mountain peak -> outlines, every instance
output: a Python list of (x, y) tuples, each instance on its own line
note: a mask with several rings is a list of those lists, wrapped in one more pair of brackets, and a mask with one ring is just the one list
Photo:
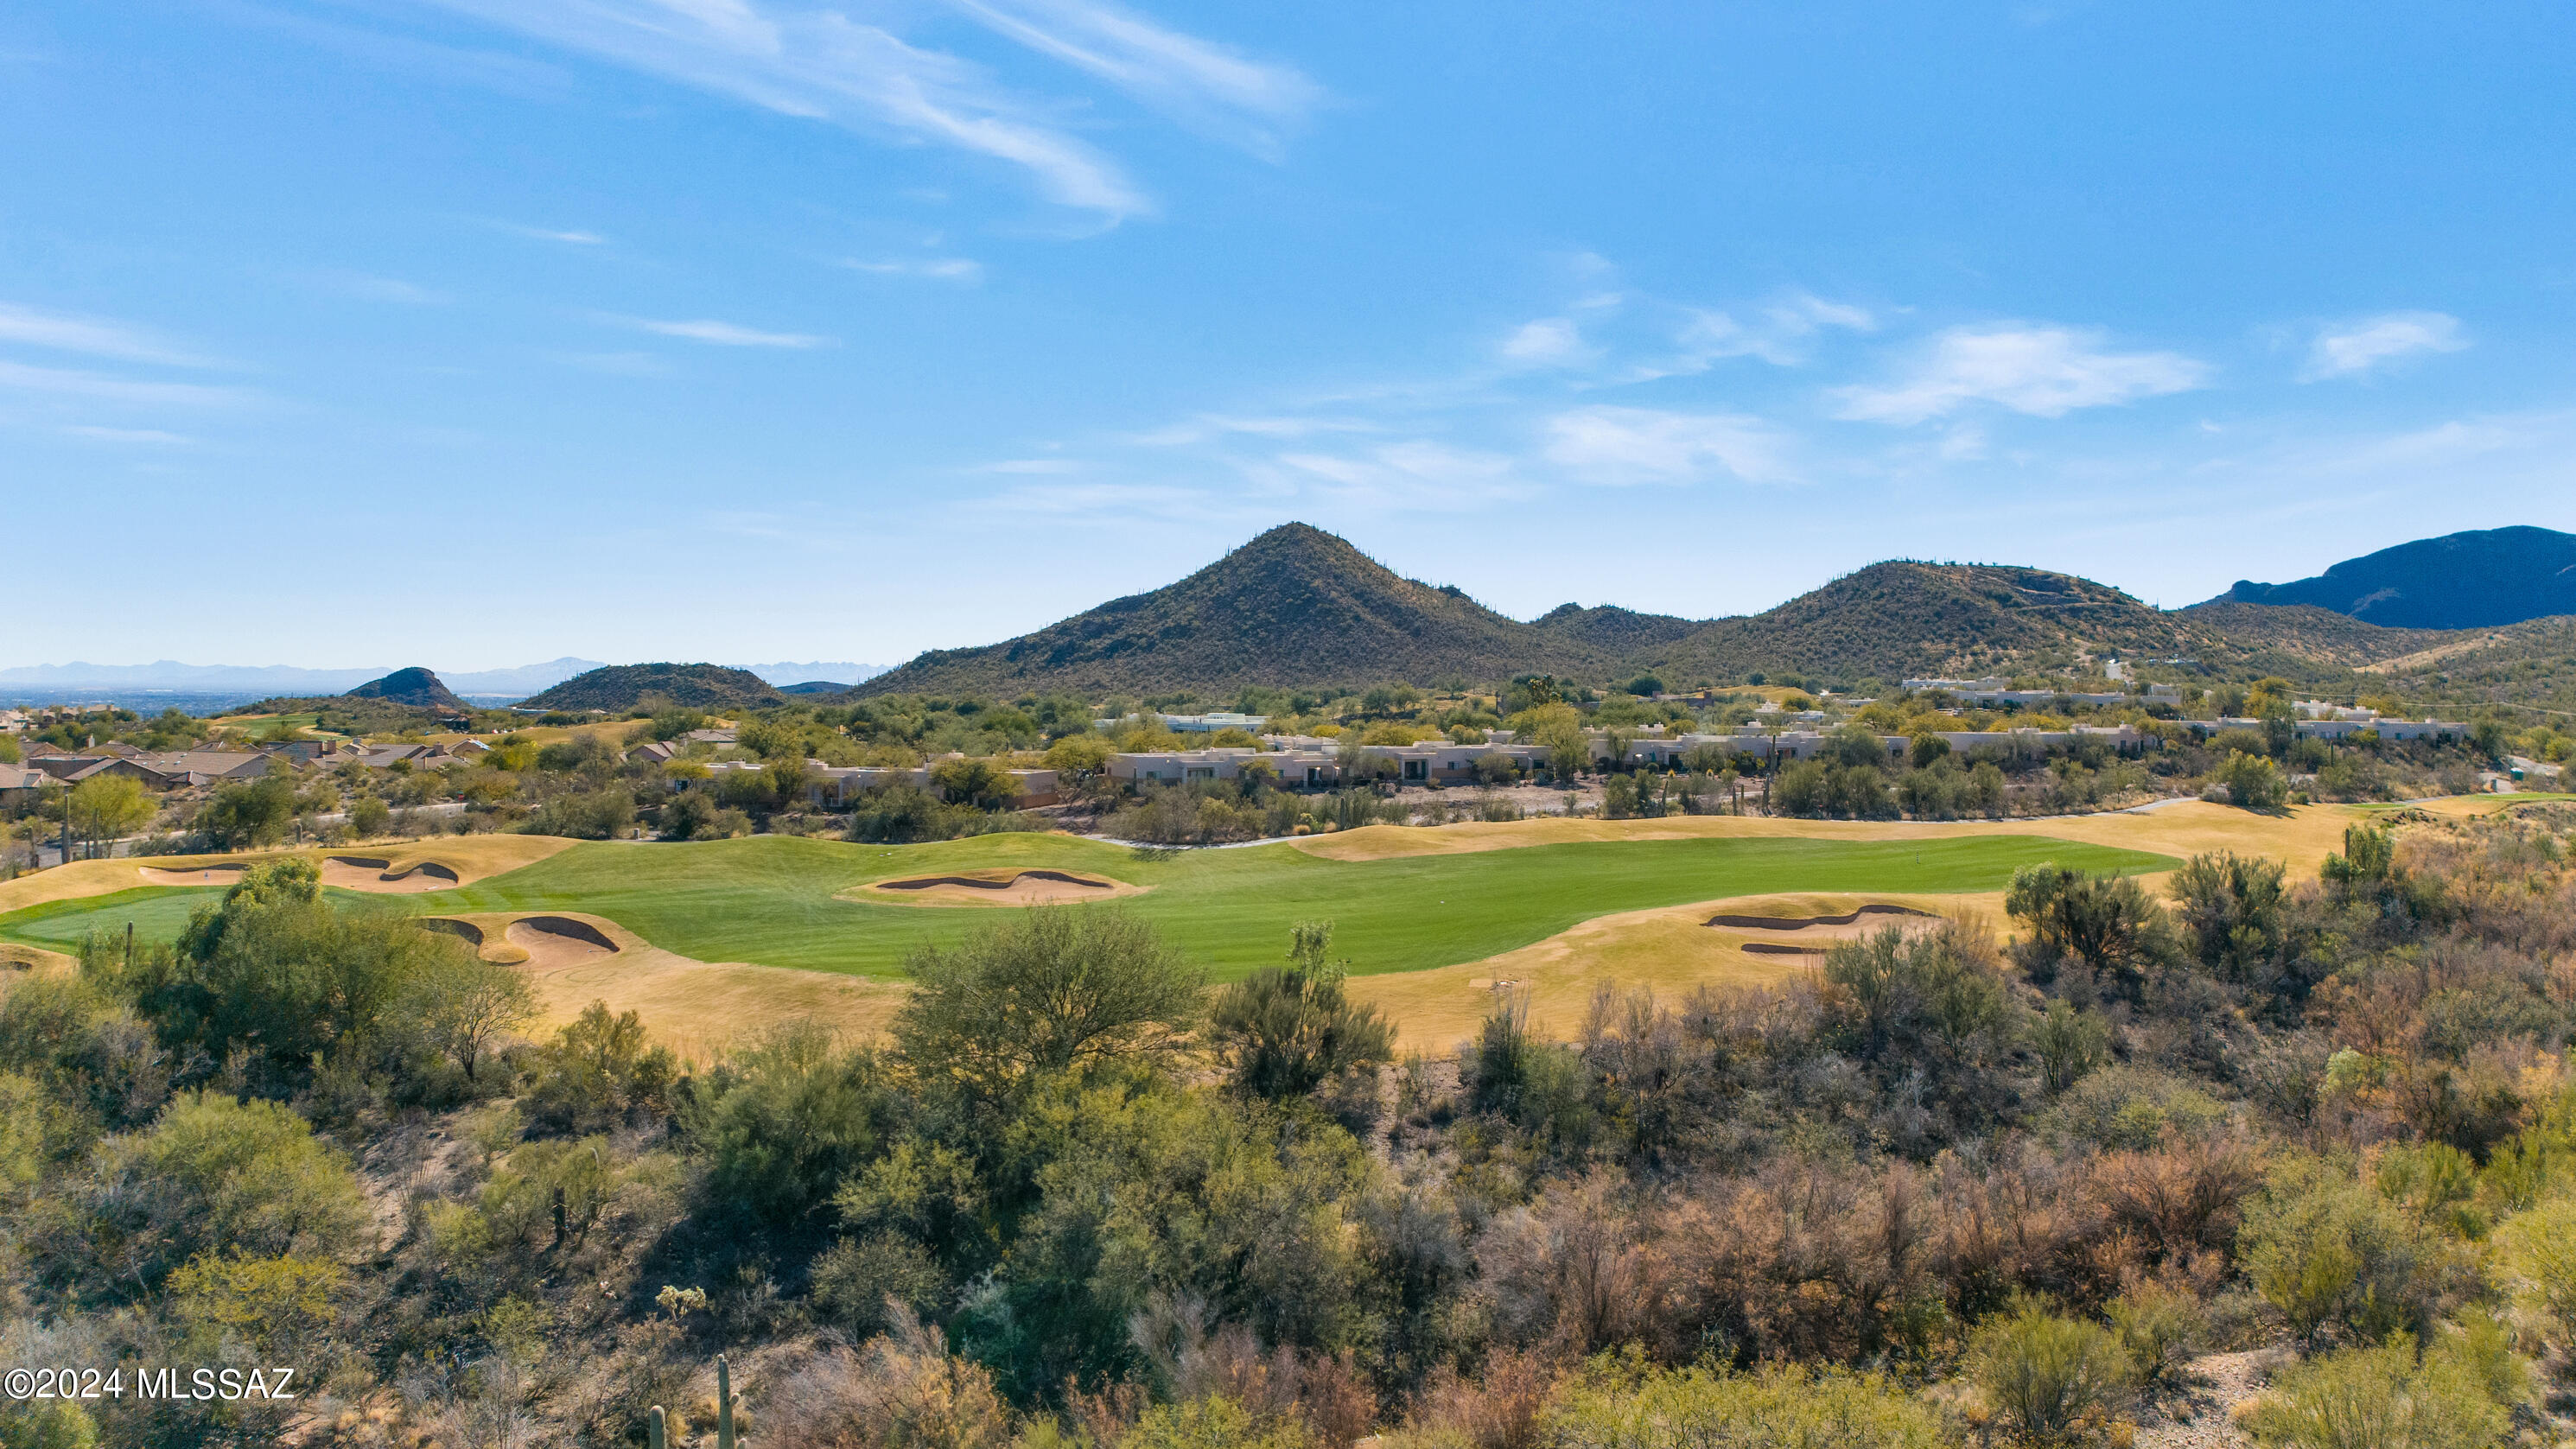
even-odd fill
[(433, 671), (425, 667), (414, 666), (401, 669), (348, 690), (345, 695), (351, 698), (376, 699), (401, 705), (466, 712), (472, 707), (449, 690)]

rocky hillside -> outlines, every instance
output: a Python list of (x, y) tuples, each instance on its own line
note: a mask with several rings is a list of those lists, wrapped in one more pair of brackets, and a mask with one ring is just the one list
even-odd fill
[(1395, 681), (1429, 684), (1450, 676), (1482, 682), (1528, 671), (1607, 676), (1623, 652), (1500, 615), (1451, 587), (1436, 587), (1398, 576), (1337, 536), (1293, 522), (1273, 529), (1167, 588), (1114, 600), (1016, 639), (978, 648), (932, 651), (857, 687), (860, 695), (903, 693), (1003, 696), (1061, 689), (1089, 695), (1187, 690), (1219, 694), (1250, 683), (1286, 687)]

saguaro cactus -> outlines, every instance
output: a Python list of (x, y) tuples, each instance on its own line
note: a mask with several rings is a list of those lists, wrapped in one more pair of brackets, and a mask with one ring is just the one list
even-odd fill
[(733, 1399), (730, 1383), (729, 1361), (725, 1355), (719, 1355), (716, 1364), (718, 1387), (717, 1405), (718, 1449), (736, 1449), (734, 1420)]
[(648, 1416), (649, 1443), (650, 1449), (668, 1449), (665, 1418), (665, 1411), (661, 1405), (653, 1405)]

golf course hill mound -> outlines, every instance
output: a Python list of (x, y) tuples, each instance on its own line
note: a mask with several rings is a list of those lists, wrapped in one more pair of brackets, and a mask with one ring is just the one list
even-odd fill
[(700, 710), (767, 707), (783, 703), (785, 697), (765, 680), (745, 670), (706, 663), (665, 663), (605, 666), (585, 672), (521, 701), (521, 708), (622, 713), (643, 707), (666, 705)]
[(1616, 666), (1618, 652), (1497, 613), (1455, 588), (1404, 578), (1337, 536), (1298, 522), (1274, 527), (1175, 584), (1106, 603), (1016, 639), (976, 648), (930, 651), (857, 687), (858, 695), (917, 694), (1012, 696), (1028, 692), (1232, 691), (1248, 684), (1285, 688), (1395, 680), (1427, 685), (1449, 674), (1495, 680), (1528, 671), (1606, 677)]
[(2576, 612), (2576, 535), (2530, 525), (2461, 532), (2409, 542), (2334, 564), (2320, 575), (2279, 585), (2242, 580), (2212, 603), (2311, 605), (2392, 628), (2463, 629), (2492, 627)]
[(377, 700), (414, 707), (469, 713), (472, 707), (448, 689), (435, 673), (426, 667), (415, 666), (402, 669), (360, 685), (346, 692), (345, 698)]

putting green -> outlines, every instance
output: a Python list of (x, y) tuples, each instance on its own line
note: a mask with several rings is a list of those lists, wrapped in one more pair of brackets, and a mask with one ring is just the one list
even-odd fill
[[(1895, 841), (1739, 838), (1592, 841), (1460, 854), (1338, 862), (1279, 845), (1237, 850), (1146, 853), (1063, 835), (1005, 834), (900, 848), (768, 836), (700, 844), (586, 843), (458, 889), (368, 900), (378, 908), (421, 912), (573, 911), (607, 917), (659, 948), (694, 959), (891, 976), (917, 944), (952, 940), (994, 919), (989, 911), (843, 900), (835, 894), (877, 879), (984, 868), (1033, 867), (1082, 871), (1152, 888), (1121, 903), (1222, 980), (1279, 959), (1292, 921), (1327, 918), (1337, 922), (1336, 947), (1360, 974), (1407, 971), (1480, 960), (1550, 937), (1594, 916), (1782, 891), (1962, 894), (2001, 890), (2016, 867), (2047, 860), (2098, 872), (2155, 873), (2179, 864), (2169, 856), (2037, 836), (1999, 835)], [(214, 889), (180, 887), (53, 902), (0, 917), (0, 937), (65, 950), (94, 927), (167, 938)]]

